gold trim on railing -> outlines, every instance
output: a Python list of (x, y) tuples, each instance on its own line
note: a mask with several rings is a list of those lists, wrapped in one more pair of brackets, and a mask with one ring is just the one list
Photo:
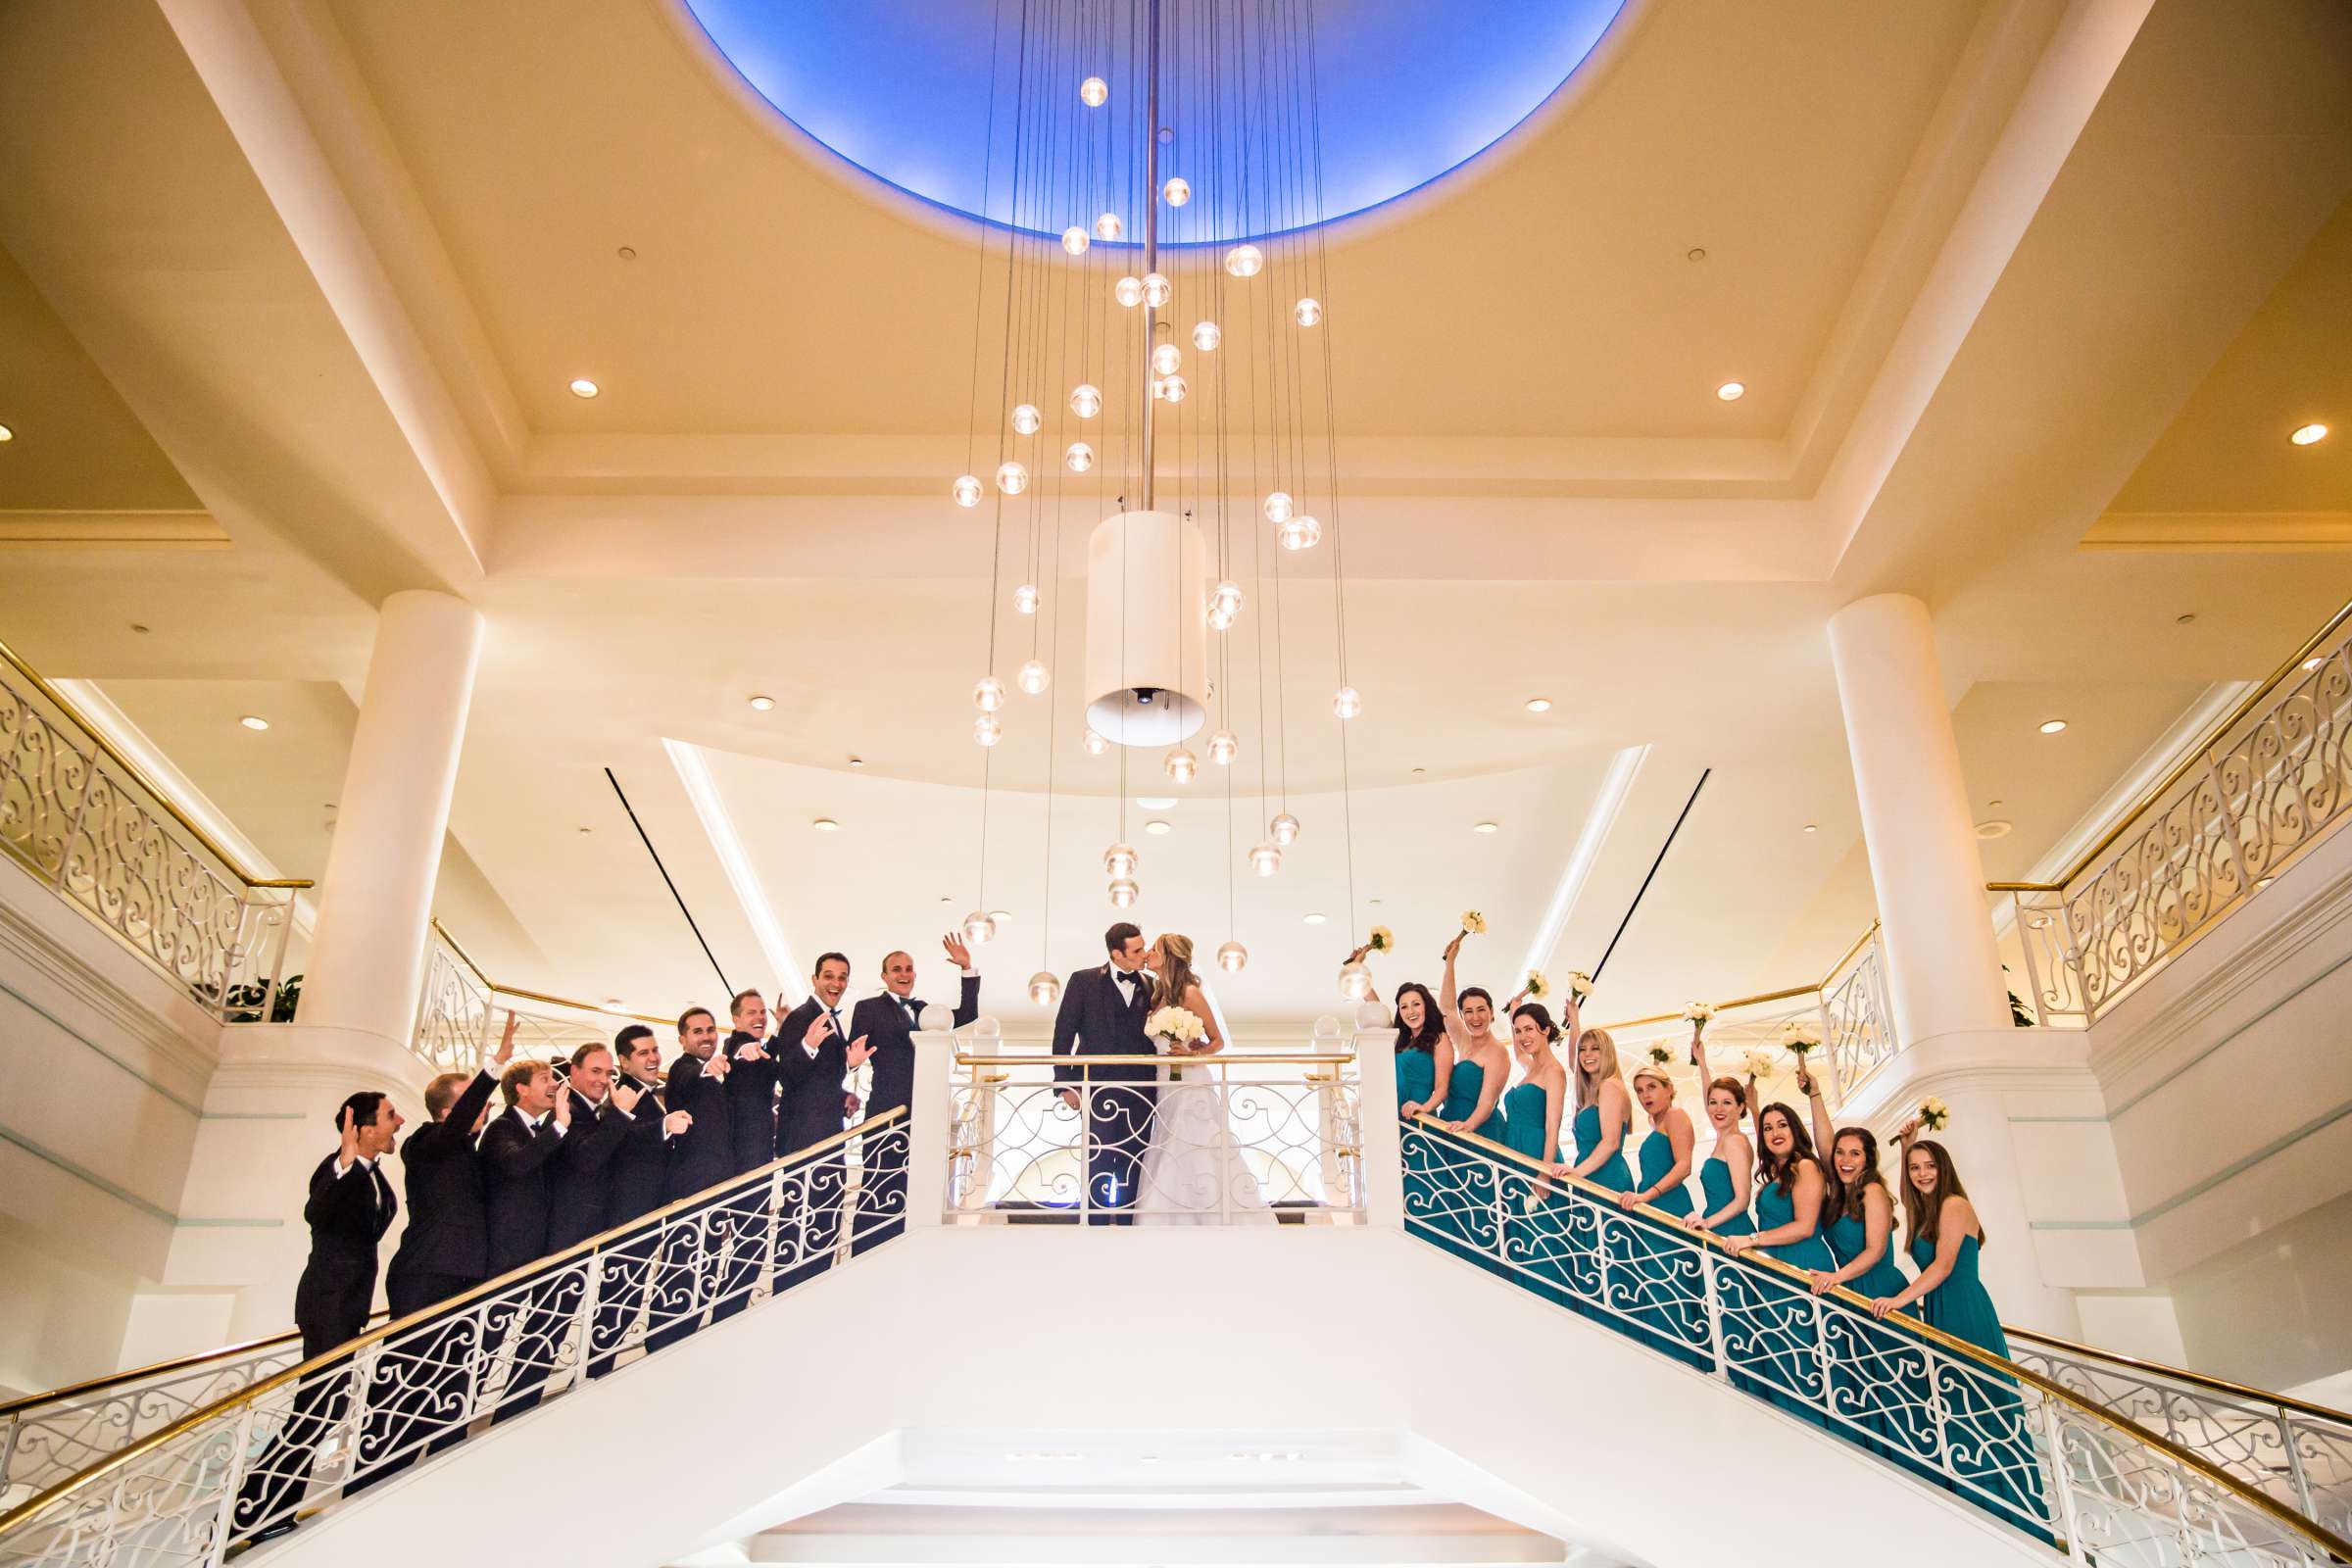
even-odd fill
[[(0, 1402), (0, 1421), (41, 1406), (102, 1392), (125, 1384), (156, 1380), (217, 1361), (224, 1361), (259, 1353), (275, 1347), (300, 1342), (300, 1330), (290, 1329), (267, 1337), (233, 1344), (72, 1384)], [(370, 1313), (369, 1322), (387, 1315), (381, 1308)]]
[(19, 656), (5, 640), (0, 638), (0, 658), (29, 683), (41, 697), (67, 716), (121, 771), (247, 888), (306, 890), (316, 885), (308, 879), (257, 878), (206, 830), (193, 821), (162, 786), (122, 753), (78, 709)]
[(436, 916), (429, 921), (431, 932), (447, 946), (491, 995), (573, 1009), (607, 1017), (624, 1018), (650, 1025), (676, 1027), (674, 1018), (621, 1011), (577, 1000), (504, 985), (492, 980)]
[(1331, 1065), (1355, 1061), (1355, 1054), (1287, 1054), (1220, 1053), (1177, 1055), (1126, 1054), (997, 1054), (958, 1053), (955, 1059), (957, 1066), (1071, 1066), (1204, 1065), (1216, 1062), (1242, 1062), (1266, 1065)]
[(556, 1265), (596, 1250), (624, 1236), (632, 1236), (677, 1212), (706, 1204), (738, 1188), (754, 1189), (755, 1178), (769, 1177), (906, 1116), (906, 1107), (899, 1106), (779, 1159), (739, 1174), (494, 1278), (416, 1312), (376, 1327), (348, 1342), (191, 1412), (130, 1444), (0, 1515), (0, 1540), (64, 1496), (225, 1412), (353, 1356), (370, 1345), (528, 1279)]
[[(1711, 1004), (1719, 1013), (1749, 1006), (1789, 1000), (1827, 991), (1839, 972), (1870, 943), (1880, 930), (1880, 923), (1875, 920), (1829, 968), (1820, 982)], [(1680, 1022), (1686, 1014), (1678, 1012), (1644, 1016), (1596, 1026), (1612, 1032), (1665, 1022)]]
[[(1949, 1353), (2027, 1384), (2132, 1441), (2169, 1457), (2341, 1561), (2352, 1562), (2352, 1542), (2285, 1506), (2211, 1462), (2120, 1414), (2096, 1404), (2059, 1383), (1907, 1315), (1892, 1312), (1877, 1322), (1920, 1338)], [(1714, 1233), (1690, 1230), (1682, 1218), (1643, 1202), (1626, 1210), (1617, 1201), (1619, 1194), (1581, 1177), (1556, 1175), (1553, 1167), (1472, 1132), (1459, 1131), (1422, 1112), (1411, 1120), (1536, 1174), (1542, 1180), (1583, 1192), (1602, 1209), (1644, 1215), (1695, 1242), (1703, 1241), (1731, 1258), (1782, 1276), (1811, 1296), (1812, 1274), (1753, 1249), (1734, 1254)], [(1870, 1299), (1840, 1284), (1825, 1294), (1869, 1314)]]
[(2352, 1428), (2352, 1414), (2296, 1397), (2204, 1374), (2076, 1343), (2053, 1335), (2006, 1324), (2002, 1327), (2008, 1339), (2027, 1341), (2092, 1363), (2103, 1363), (2220, 1394), (2248, 1402), (2272, 1406)]

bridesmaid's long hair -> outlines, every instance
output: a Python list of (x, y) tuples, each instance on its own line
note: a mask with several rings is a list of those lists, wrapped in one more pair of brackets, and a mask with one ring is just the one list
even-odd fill
[(1399, 1004), (1407, 993), (1420, 997), (1424, 1010), (1424, 1022), (1417, 1035), (1405, 1025), (1399, 1012), (1396, 1019), (1396, 1050), (1397, 1054), (1416, 1049), (1431, 1051), (1434, 1056), (1436, 1043), (1445, 1038), (1446, 1026), (1437, 1000), (1426, 985), (1416, 981), (1407, 981), (1396, 987), (1396, 1000)]
[[(1792, 1109), (1786, 1102), (1774, 1102), (1757, 1113), (1756, 1147), (1759, 1178), (1777, 1186), (1783, 1199), (1792, 1199), (1794, 1173), (1803, 1162), (1810, 1161), (1819, 1164), (1809, 1134)], [(1786, 1159), (1776, 1155), (1769, 1149), (1765, 1133), (1764, 1119), (1776, 1112), (1786, 1119), (1791, 1134), (1791, 1147)]]
[(1156, 1004), (1182, 1007), (1187, 993), (1200, 982), (1192, 964), (1194, 945), (1189, 937), (1173, 932), (1163, 934), (1159, 939), (1164, 955), (1164, 961), (1158, 980), (1159, 994)]
[[(1623, 1079), (1618, 1049), (1606, 1029), (1596, 1027), (1585, 1030), (1576, 1041), (1573, 1067), (1575, 1107), (1580, 1110), (1589, 1104), (1597, 1104), (1601, 1084), (1608, 1079)], [(1591, 1041), (1599, 1048), (1602, 1066), (1595, 1072), (1588, 1074), (1582, 1063), (1583, 1045)]]
[[(1912, 1144), (1904, 1156), (1905, 1167), (1902, 1191), (1909, 1240), (1913, 1247), (1924, 1235), (1934, 1244), (1937, 1234), (1941, 1206), (1948, 1199), (1968, 1197), (1947, 1149), (1936, 1140), (1921, 1139)], [(1908, 1164), (1910, 1153), (1925, 1150), (1936, 1166), (1936, 1184), (1934, 1193), (1922, 1196), (1909, 1179)], [(1978, 1217), (1978, 1239), (1981, 1250), (1989, 1244), (1981, 1213)]]
[[(1879, 1146), (1874, 1133), (1866, 1127), (1850, 1126), (1836, 1130), (1830, 1158), (1824, 1162), (1824, 1173), (1827, 1186), (1825, 1213), (1829, 1219), (1845, 1218), (1866, 1219), (1865, 1193), (1874, 1183), (1892, 1198), (1880, 1166)], [(1864, 1157), (1863, 1174), (1849, 1188), (1838, 1175), (1835, 1156), (1837, 1144), (1848, 1139), (1857, 1140)]]

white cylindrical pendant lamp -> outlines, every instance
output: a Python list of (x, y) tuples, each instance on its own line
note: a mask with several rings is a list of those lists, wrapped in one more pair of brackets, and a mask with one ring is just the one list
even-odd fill
[(1205, 547), (1201, 533), (1191, 521), (1165, 512), (1125, 512), (1105, 519), (1089, 535), (1086, 673), (1090, 725), (1104, 737), (1130, 747), (1170, 747), (1198, 732), (1204, 722), (1206, 694)]

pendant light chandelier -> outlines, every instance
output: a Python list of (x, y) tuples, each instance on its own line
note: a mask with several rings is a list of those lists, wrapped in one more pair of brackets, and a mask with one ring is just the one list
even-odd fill
[[(1366, 702), (1348, 681), (1331, 342), (1345, 306), (1331, 292), (1324, 239), (1314, 0), (996, 0), (965, 465), (943, 482), (947, 505), (988, 514), (993, 531), (986, 662), (973, 686), (972, 737), (983, 750), (983, 835), (994, 749), (1035, 734), (1048, 746), (1048, 836), (1055, 757), (1050, 691), (1057, 689), (1064, 521), (1086, 525), (1082, 753), (1094, 759), (1118, 750), (1117, 808), (1101, 861), (1108, 903), (1124, 911), (1140, 902), (1151, 870), (1125, 833), (1128, 755), (1140, 751), (1177, 792), (1221, 774), (1228, 799), (1228, 919), (1237, 876), (1273, 877), (1304, 828), (1288, 808), (1283, 584), (1328, 579), (1334, 611), (1329, 626), (1289, 627), (1290, 637), (1336, 648), (1337, 684), (1329, 700), (1347, 803), (1346, 732)], [(1247, 755), (1236, 686), (1254, 687), (1259, 833), (1242, 855), (1232, 820)], [(1216, 955), (1228, 973), (1243, 968), (1249, 953), (1233, 932)], [(1030, 989), (1047, 1001), (1049, 970)]]

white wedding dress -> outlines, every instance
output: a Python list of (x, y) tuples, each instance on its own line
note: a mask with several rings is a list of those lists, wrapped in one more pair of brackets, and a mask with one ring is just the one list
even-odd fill
[[(1160, 1067), (1152, 1132), (1139, 1172), (1134, 1223), (1141, 1225), (1194, 1225), (1278, 1223), (1277, 1216), (1246, 1162), (1230, 1125), (1226, 1091), (1206, 1057), (1171, 1063)], [(1231, 1039), (1213, 998), (1203, 986), (1200, 991), (1221, 1039)]]

